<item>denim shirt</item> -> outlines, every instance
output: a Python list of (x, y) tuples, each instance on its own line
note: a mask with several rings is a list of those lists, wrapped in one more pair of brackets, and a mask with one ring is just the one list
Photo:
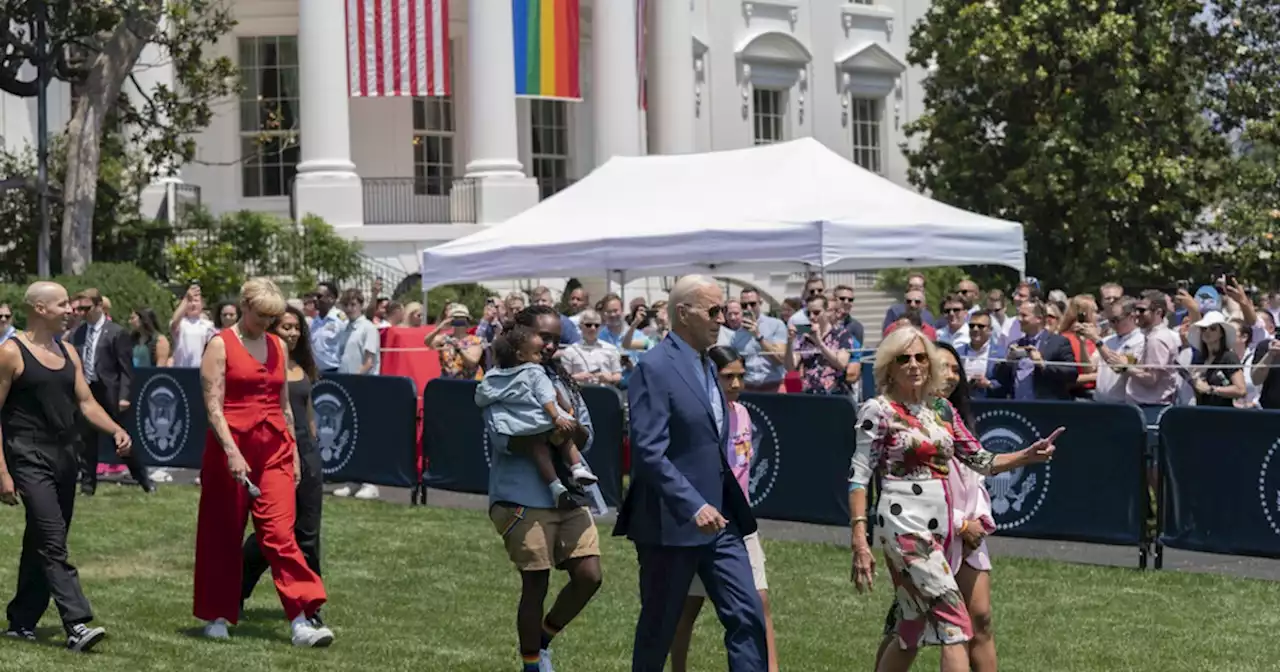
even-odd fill
[[(534, 461), (528, 456), (514, 454), (508, 451), (508, 437), (496, 432), (494, 428), (486, 426), (485, 430), (491, 450), (491, 463), (489, 477), (489, 501), (491, 505), (497, 502), (507, 502), (532, 508), (550, 509), (557, 508), (548, 488), (539, 475)], [(594, 432), (587, 407), (581, 396), (576, 394), (560, 381), (550, 368), (548, 374), (557, 390), (573, 405), (576, 419), (587, 432), (588, 438), (586, 445), (578, 447), (583, 456), (584, 465), (594, 437)]]

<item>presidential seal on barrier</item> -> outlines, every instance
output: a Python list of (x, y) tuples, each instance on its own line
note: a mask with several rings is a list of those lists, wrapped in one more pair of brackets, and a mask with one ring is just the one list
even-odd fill
[(339, 383), (330, 379), (321, 379), (315, 383), (313, 390), (313, 405), (317, 428), (317, 441), (322, 460), (322, 471), (326, 476), (337, 473), (345, 467), (356, 450), (359, 427), (359, 420), (355, 405), (348, 391)]
[[(1050, 483), (1051, 464), (1047, 462), (1037, 465), (1018, 468), (992, 476), (985, 477), (985, 485), (989, 492), (997, 531), (1019, 527), (1031, 519), (1044, 502)], [(983, 412), (975, 418), (979, 439), (984, 449), (997, 454), (1014, 452), (1026, 448), (1042, 437), (1039, 431), (1024, 415), (1008, 410), (999, 409)]]
[(156, 462), (163, 464), (170, 462), (178, 456), (186, 445), (191, 424), (190, 406), (183, 387), (170, 375), (161, 373), (151, 376), (138, 392), (138, 407), (135, 416), (137, 435), (144, 450)]
[(778, 435), (772, 421), (758, 406), (748, 402), (739, 401), (748, 410), (752, 426), (752, 446), (753, 454), (748, 483), (749, 497), (749, 504), (754, 508), (767, 499), (776, 481), (780, 468), (780, 445)]
[(1279, 438), (1270, 447), (1263, 459), (1260, 471), (1258, 489), (1263, 511), (1269, 526), (1274, 533), (1280, 536), (1280, 479), (1276, 478), (1276, 472), (1280, 470), (1280, 445)]

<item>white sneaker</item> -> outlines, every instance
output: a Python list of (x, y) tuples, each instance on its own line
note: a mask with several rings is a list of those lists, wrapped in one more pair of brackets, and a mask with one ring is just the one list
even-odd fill
[(334, 634), (330, 629), (322, 625), (317, 625), (303, 616), (299, 616), (291, 623), (292, 635), (292, 643), (295, 647), (314, 648), (321, 648), (329, 646), (334, 641)]
[(352, 488), (349, 486), (343, 486), (335, 490), (334, 490), (332, 494), (337, 497), (347, 497), (351, 496), (352, 492)]
[(540, 649), (539, 668), (539, 672), (554, 672), (551, 661), (551, 653), (550, 649)]
[(367, 500), (378, 499), (380, 496), (379, 488), (375, 485), (371, 484), (362, 484), (354, 496), (356, 499)]
[(207, 638), (221, 640), (229, 639), (228, 622), (225, 618), (219, 618), (207, 623), (204, 628), (204, 636)]
[(153, 469), (150, 473), (151, 480), (155, 483), (168, 483), (173, 481), (173, 478), (167, 469), (162, 467)]
[(575, 481), (581, 486), (589, 486), (598, 483), (599, 479), (592, 471), (583, 464), (580, 463), (572, 467), (571, 474)]

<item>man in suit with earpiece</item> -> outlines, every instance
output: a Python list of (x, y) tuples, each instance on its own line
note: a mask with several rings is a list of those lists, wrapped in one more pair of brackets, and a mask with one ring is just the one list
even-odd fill
[[(130, 408), (133, 383), (132, 346), (129, 333), (121, 326), (108, 319), (103, 306), (103, 297), (97, 289), (88, 289), (76, 295), (72, 301), (81, 323), (72, 334), (72, 343), (77, 350), (84, 367), (84, 375), (95, 400), (110, 416), (113, 421), (123, 425), (122, 415)], [(82, 422), (83, 427), (81, 453), (81, 492), (88, 497), (96, 493), (100, 432)], [(147, 493), (155, 491), (146, 469), (135, 451), (123, 459), (132, 476)]]
[(729, 672), (762, 672), (767, 669), (767, 648), (763, 613), (743, 539), (757, 528), (750, 506), (726, 463), (724, 445), (729, 432), (729, 415), (715, 369), (705, 352), (716, 343), (723, 317), (723, 294), (715, 279), (704, 276), (684, 276), (671, 289), (668, 307), (672, 332), (640, 361), (628, 384), (633, 479), (615, 525), (615, 536), (627, 536), (636, 546), (640, 569), (641, 608), (634, 641), (632, 672), (662, 672), (694, 574), (701, 578), (724, 626)]

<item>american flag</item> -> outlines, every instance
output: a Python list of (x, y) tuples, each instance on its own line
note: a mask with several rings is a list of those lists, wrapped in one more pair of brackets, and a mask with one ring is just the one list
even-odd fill
[(346, 0), (349, 80), (350, 92), (352, 97), (417, 96), (443, 96), (451, 93), (448, 0)]

